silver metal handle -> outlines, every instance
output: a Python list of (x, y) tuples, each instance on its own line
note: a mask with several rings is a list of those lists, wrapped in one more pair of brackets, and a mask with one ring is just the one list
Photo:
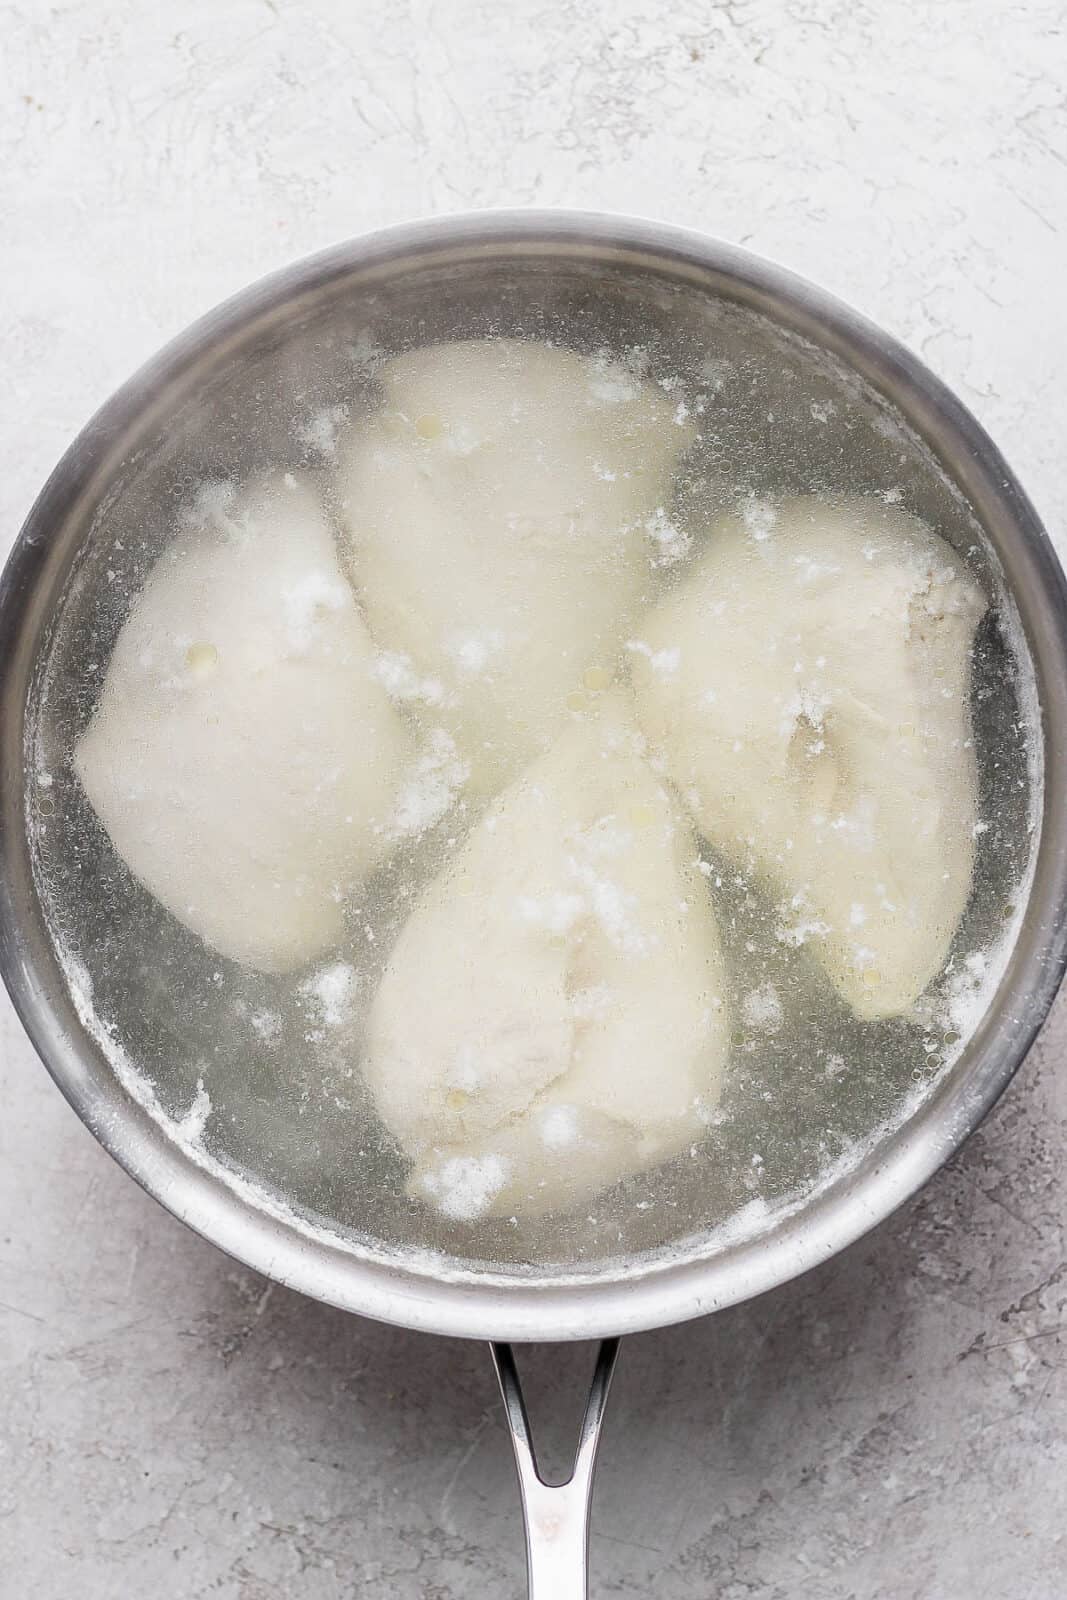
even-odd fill
[(594, 1475), (602, 1425), (620, 1342), (615, 1338), (601, 1342), (570, 1479), (559, 1485), (548, 1485), (540, 1475), (521, 1384), (510, 1344), (492, 1343), (491, 1350), (503, 1399), (519, 1479), (527, 1552), (529, 1600), (587, 1600), (589, 1524)]

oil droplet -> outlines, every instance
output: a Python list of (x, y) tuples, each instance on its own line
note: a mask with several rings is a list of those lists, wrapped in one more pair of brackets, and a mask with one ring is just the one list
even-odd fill
[(449, 1110), (454, 1111), (458, 1111), (464, 1108), (468, 1102), (470, 1098), (466, 1091), (459, 1089), (453, 1089), (446, 1095), (446, 1105)]
[(574, 690), (567, 695), (566, 702), (568, 709), (575, 712), (582, 712), (588, 709), (589, 703), (587, 695), (582, 690)]
[(635, 827), (648, 827), (655, 821), (655, 811), (653, 807), (647, 804), (639, 804), (630, 808), (630, 819)]
[(608, 687), (611, 680), (609, 671), (602, 667), (591, 667), (584, 672), (583, 682), (586, 689), (592, 692), (602, 691)]
[(418, 417), (415, 421), (415, 431), (422, 439), (431, 440), (440, 437), (443, 432), (443, 425), (440, 417), (435, 414), (425, 414)]
[(185, 660), (187, 667), (194, 678), (204, 679), (210, 676), (217, 668), (219, 656), (217, 648), (209, 642), (196, 642), (187, 649)]

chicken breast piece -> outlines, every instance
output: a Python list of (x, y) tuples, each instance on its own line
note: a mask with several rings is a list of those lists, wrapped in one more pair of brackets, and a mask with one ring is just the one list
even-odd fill
[(808, 944), (841, 995), (864, 1020), (905, 1013), (942, 967), (971, 890), (976, 814), (976, 772), (969, 698), (971, 649), (987, 597), (960, 558), (919, 519), (869, 499), (836, 506), (811, 497), (724, 519), (711, 529), (706, 550), (679, 586), (643, 623), (633, 668), (638, 718), (707, 839), (736, 862), (757, 872), (781, 899), (777, 933), (787, 943)]
[(349, 537), (352, 572), (372, 632), (383, 652), (383, 677), (420, 722), (450, 731), (471, 771), (469, 793), (492, 794), (551, 744), (566, 722), (569, 698), (609, 682), (627, 621), (652, 593), (653, 568), (680, 536), (668, 517), (672, 482), (679, 459), (695, 435), (683, 407), (618, 363), (538, 342), (497, 339), (435, 345), (393, 359), (380, 371), (384, 408), (355, 425), (340, 452), (338, 492)]
[(221, 954), (264, 971), (290, 971), (332, 947), (342, 932), (342, 895), (373, 868), (385, 850), (400, 775), (413, 755), (411, 737), (373, 673), (374, 653), (320, 502), (309, 486), (275, 477), (238, 494), (220, 487), (163, 553), (136, 599), (116, 641), (98, 706), (74, 753), (75, 770), (112, 843), (130, 869), (176, 918)]
[(392, 953), (371, 1011), (366, 1075), (382, 1118), (415, 1165), (409, 1189), (457, 1220), (521, 1210), (529, 1215), (579, 1204), (614, 1182), (685, 1148), (701, 1131), (718, 1097), (728, 1042), (724, 972), (716, 925), (689, 824), (669, 791), (646, 763), (624, 693), (614, 690), (587, 714), (576, 716), (554, 746), (495, 800), (444, 873), (423, 892)]

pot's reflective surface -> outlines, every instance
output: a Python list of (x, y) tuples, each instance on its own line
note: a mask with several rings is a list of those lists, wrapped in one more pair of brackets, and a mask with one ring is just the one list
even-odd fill
[[(1046, 792), (1035, 877), (999, 991), (963, 1056), (932, 1081), (902, 1121), (906, 1082), (887, 1085), (883, 1103), (857, 1106), (856, 1137), (896, 1110), (898, 1124), (813, 1190), (811, 1163), (783, 1176), (796, 1187), (794, 1204), (763, 1216), (751, 1236), (710, 1231), (742, 1198), (724, 1193), (723, 1162), (686, 1184), (673, 1172), (651, 1177), (653, 1200), (618, 1231), (619, 1200), (580, 1230), (463, 1248), (447, 1232), (425, 1239), (387, 1178), (388, 1153), (370, 1152), (355, 1188), (329, 1194), (298, 1156), (272, 1175), (264, 1155), (284, 1146), (285, 1115), (262, 1115), (259, 1135), (218, 1147), (231, 1177), (198, 1159), (163, 1116), (127, 1092), (90, 1028), (95, 1013), (123, 1023), (122, 963), (109, 997), (106, 962), (93, 964), (94, 1014), (85, 985), (65, 981), (46, 921), (49, 881), (72, 858), (59, 821), (47, 816), (36, 884), (25, 822), (25, 773), (85, 712), (63, 663), (107, 655), (117, 622), (86, 577), (103, 563), (124, 564), (127, 591), (152, 552), (116, 535), (186, 492), (191, 476), (231, 470), (237, 397), (256, 410), (252, 453), (246, 429), (241, 470), (283, 457), (293, 398), (313, 389), (316, 414), (344, 396), (365, 353), (368, 327), (389, 344), (494, 329), (534, 332), (579, 320), (593, 345), (658, 324), (662, 341), (705, 338), (721, 361), (762, 375), (738, 421), (765, 450), (773, 485), (798, 486), (782, 419), (794, 402), (820, 409), (818, 439), (830, 488), (878, 488), (900, 437), (878, 421), (894, 411), (910, 442), (893, 469), (908, 481), (910, 507), (940, 523), (974, 512), (1019, 612), (1041, 707), (1046, 765), (1055, 772), (1067, 730), (1067, 649), (1062, 578), (1031, 510), (988, 440), (935, 380), (876, 330), (807, 286), (736, 251), (663, 228), (590, 217), (503, 213), (403, 229), (329, 253), (251, 290), (190, 331), (118, 395), (70, 450), (33, 511), (6, 572), (1, 604), (8, 645), (3, 681), (4, 972), (23, 1019), (56, 1080), (109, 1149), (160, 1200), (219, 1245), (282, 1281), (351, 1309), (442, 1332), (517, 1338), (573, 1337), (645, 1327), (696, 1314), (770, 1287), (845, 1244), (881, 1218), (947, 1157), (1009, 1080), (1047, 1008), (1064, 962), (1067, 834), (1062, 793)], [(147, 923), (138, 992), (152, 1001), (103, 1043), (146, 1065), (162, 1110), (180, 1115), (196, 1092), (197, 1054), (177, 1046), (220, 1020), (170, 991)], [(79, 889), (68, 884), (66, 921), (78, 959), (110, 889), (106, 860), (91, 854), (79, 863), (85, 918), (79, 929)], [(997, 791), (992, 776), (986, 795), (1021, 870), (1027, 853), (1027, 795), (1016, 786)], [(990, 705), (1006, 740), (1019, 721), (1006, 657), (989, 657)], [(29, 696), (43, 748), (25, 749), (23, 715)], [(95, 520), (110, 536), (83, 548)], [(990, 903), (1004, 901), (1007, 881), (989, 888)], [(799, 388), (785, 376), (791, 364), (806, 374)]]

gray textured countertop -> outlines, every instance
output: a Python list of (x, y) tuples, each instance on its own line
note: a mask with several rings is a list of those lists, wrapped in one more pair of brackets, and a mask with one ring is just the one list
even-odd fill
[[(48, 469), (92, 408), (155, 346), (220, 297), (287, 259), (373, 225), (429, 212), (492, 204), (565, 204), (642, 212), (699, 226), (779, 258), (851, 300), (923, 353), (994, 432), (1062, 544), (1067, 510), (1064, 379), (1067, 368), (1067, 8), (1062, 1), (867, 0), (587, 0), (583, 3), (398, 0), (184, 0), (158, 7), (127, 0), (18, 1), (0, 8), (1, 527), (9, 540)], [(197, 1241), (135, 1189), (74, 1119), (38, 1065), (4, 1001), (0, 1015), (0, 1592), (15, 1599), (343, 1600), (471, 1600), (521, 1591), (521, 1532), (508, 1452), (485, 1350), (381, 1329), (271, 1288)], [(626, 1344), (607, 1430), (594, 1539), (595, 1594), (683, 1600), (1053, 1600), (1067, 1592), (1067, 1249), (1064, 1242), (1067, 1006), (1062, 1003), (1011, 1092), (961, 1157), (890, 1223), (827, 1267), (747, 1308)], [(545, 1411), (562, 1422), (580, 1358), (531, 1355)]]

